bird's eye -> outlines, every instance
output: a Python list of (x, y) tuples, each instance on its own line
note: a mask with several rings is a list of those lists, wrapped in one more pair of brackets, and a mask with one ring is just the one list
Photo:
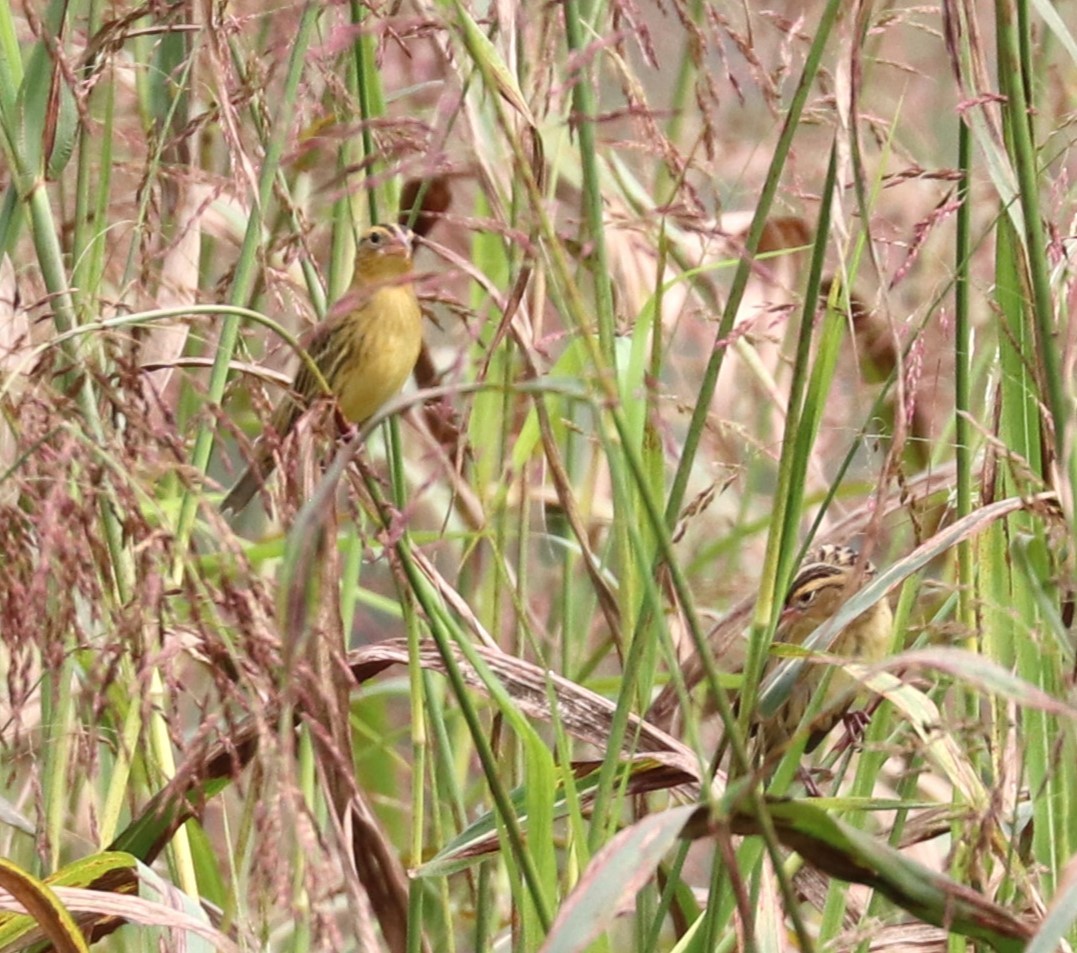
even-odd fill
[(817, 590), (812, 589), (794, 594), (792, 598), (793, 605), (797, 608), (804, 609), (811, 605), (817, 595)]
[(371, 231), (368, 236), (368, 242), (375, 247), (381, 244), (383, 240), (383, 234), (379, 231)]

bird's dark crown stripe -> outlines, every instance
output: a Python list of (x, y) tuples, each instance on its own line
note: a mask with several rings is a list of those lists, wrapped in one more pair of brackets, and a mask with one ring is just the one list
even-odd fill
[(797, 575), (791, 588), (795, 591), (810, 582), (837, 576), (843, 576), (847, 575), (845, 568), (826, 564), (815, 564), (805, 568)]

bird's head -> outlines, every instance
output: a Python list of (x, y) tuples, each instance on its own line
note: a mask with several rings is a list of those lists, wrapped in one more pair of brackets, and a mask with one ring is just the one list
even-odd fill
[(859, 555), (849, 547), (823, 546), (809, 554), (793, 581), (783, 607), (779, 623), (780, 637), (785, 641), (799, 643), (835, 613), (856, 588), (874, 574), (874, 567), (868, 562), (858, 566)]
[(357, 249), (355, 266), (357, 277), (366, 282), (386, 281), (406, 275), (412, 268), (412, 251), (414, 235), (409, 228), (395, 224), (380, 224), (370, 228), (361, 236)]

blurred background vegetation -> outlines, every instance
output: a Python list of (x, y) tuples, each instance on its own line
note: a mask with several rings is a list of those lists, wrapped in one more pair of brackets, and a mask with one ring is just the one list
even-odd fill
[[(777, 0), (765, 8), (723, 0), (280, 4), (0, 2), (0, 637), (1, 887), (37, 905), (0, 918), (0, 949), (79, 949), (83, 934), (118, 949), (415, 950), (1061, 948), (1077, 939), (1077, 707), (1074, 646), (1077, 327), (1074, 318), (1076, 11), (1041, 0), (944, 0), (943, 4)], [(719, 731), (693, 702), (666, 735), (640, 720), (660, 687), (700, 679), (767, 704), (789, 689), (759, 676), (795, 563), (811, 541), (855, 544), (882, 570), (848, 605), (850, 618), (883, 596), (895, 607), (894, 657), (860, 676), (875, 713), (861, 743), (837, 736), (810, 757), (795, 745), (774, 771), (727, 783), (735, 758), (710, 779)], [(358, 230), (414, 212), (428, 338), (416, 378), (355, 455), (323, 414), (285, 448), (289, 464), (234, 524), (216, 509), (287, 381), (295, 340), (348, 286)], [(810, 799), (796, 765), (815, 767)]]

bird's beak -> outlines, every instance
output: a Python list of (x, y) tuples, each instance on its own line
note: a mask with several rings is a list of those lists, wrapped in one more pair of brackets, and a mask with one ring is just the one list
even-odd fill
[(394, 239), (392, 243), (384, 249), (386, 252), (395, 253), (401, 253), (410, 257), (413, 252), (415, 236), (411, 229), (399, 224), (392, 224), (386, 227)]

